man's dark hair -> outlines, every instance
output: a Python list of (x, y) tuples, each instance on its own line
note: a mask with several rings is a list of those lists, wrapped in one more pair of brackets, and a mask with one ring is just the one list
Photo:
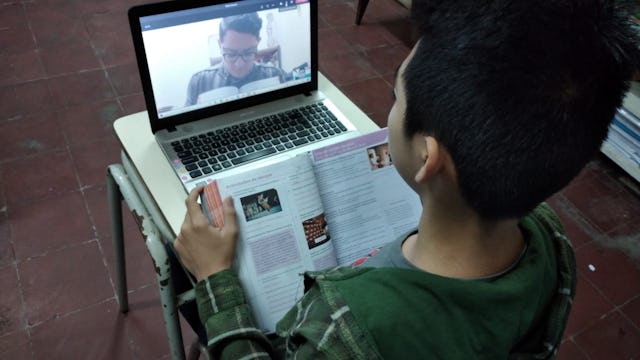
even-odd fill
[(629, 86), (631, 76), (638, 59), (637, 40), (627, 11), (630, 5), (611, 0), (500, 0), (496, 1), (460, 0), (428, 1), (414, 0), (412, 14), (421, 38), (415, 54), (404, 73), (407, 104), (405, 136), (421, 133), (435, 136), (452, 155), (462, 197), (485, 221), (520, 217), (569, 183), (597, 152), (607, 133), (608, 127)]
[(257, 13), (246, 13), (248, 14), (243, 14), (226, 17), (220, 22), (219, 31), (220, 40), (223, 40), (225, 35), (228, 30), (233, 30), (240, 33), (247, 33), (253, 35), (257, 38), (259, 38), (262, 24), (262, 20)]

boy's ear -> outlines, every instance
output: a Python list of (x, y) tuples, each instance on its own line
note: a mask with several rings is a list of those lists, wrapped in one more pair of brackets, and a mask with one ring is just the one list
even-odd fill
[(440, 149), (440, 143), (432, 136), (419, 135), (414, 138), (415, 144), (415, 148), (421, 164), (415, 176), (414, 180), (418, 183), (424, 183), (440, 170), (442, 163), (442, 155)]

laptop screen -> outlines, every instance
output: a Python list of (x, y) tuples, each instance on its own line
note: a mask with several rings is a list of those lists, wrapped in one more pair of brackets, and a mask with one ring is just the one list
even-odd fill
[(317, 33), (314, 29), (317, 24), (315, 0), (268, 0), (216, 1), (205, 0), (201, 1), (176, 1), (138, 6), (128, 12), (148, 112), (153, 132), (183, 123), (300, 93), (314, 91), (317, 87)]

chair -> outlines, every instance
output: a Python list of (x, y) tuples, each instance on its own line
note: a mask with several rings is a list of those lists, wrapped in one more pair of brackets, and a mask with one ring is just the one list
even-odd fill
[[(360, 25), (362, 18), (367, 7), (369, 2), (369, 0), (359, 0), (357, 6), (355, 23), (356, 25)], [(396, 0), (399, 2), (406, 7), (406, 8), (411, 9), (412, 1), (413, 0)]]
[[(122, 163), (109, 165), (107, 169), (107, 190), (115, 257), (116, 289), (120, 312), (125, 313), (129, 311), (126, 276), (124, 240), (122, 221), (122, 211), (121, 202), (124, 201), (134, 216), (144, 238), (147, 249), (153, 261), (157, 280), (160, 291), (163, 315), (170, 347), (172, 359), (185, 359), (182, 334), (179, 321), (178, 306), (195, 299), (195, 292), (194, 288), (176, 295), (171, 275), (172, 271), (165, 243), (173, 240), (172, 232), (155, 203), (146, 192), (135, 190), (144, 188), (142, 181), (125, 154), (121, 153)], [(189, 358), (197, 358), (202, 351), (207, 359), (208, 355), (203, 346), (196, 342), (190, 346)]]

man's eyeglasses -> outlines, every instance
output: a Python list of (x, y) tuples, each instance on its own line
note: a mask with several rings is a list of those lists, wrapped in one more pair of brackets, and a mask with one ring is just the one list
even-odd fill
[(248, 50), (245, 50), (241, 52), (233, 51), (227, 51), (223, 52), (222, 56), (226, 61), (233, 62), (237, 61), (240, 57), (246, 62), (253, 61), (256, 57), (257, 53), (257, 49), (252, 49)]

